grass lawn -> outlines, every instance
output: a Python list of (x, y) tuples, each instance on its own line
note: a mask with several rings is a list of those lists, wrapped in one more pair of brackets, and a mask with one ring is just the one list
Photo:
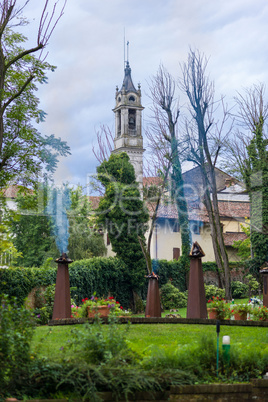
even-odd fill
[[(130, 326), (126, 336), (131, 348), (141, 354), (150, 354), (150, 351), (157, 348), (175, 351), (178, 347), (197, 342), (203, 334), (215, 336), (216, 340), (216, 329), (214, 325), (178, 324), (134, 324)], [(36, 351), (41, 356), (57, 360), (64, 356), (65, 357), (71, 356), (72, 352), (65, 347), (68, 345), (68, 340), (72, 339), (72, 330), (75, 328), (85, 330), (85, 326), (80, 324), (73, 326), (57, 326), (53, 327), (43, 326), (36, 328), (32, 344), (32, 352)], [(255, 327), (241, 327), (221, 326), (220, 341), (225, 334), (231, 336), (231, 345), (235, 345), (244, 349), (259, 348), (263, 350), (266, 349), (268, 355), (268, 333), (267, 328)], [(128, 326), (122, 325), (117, 329), (125, 331)]]

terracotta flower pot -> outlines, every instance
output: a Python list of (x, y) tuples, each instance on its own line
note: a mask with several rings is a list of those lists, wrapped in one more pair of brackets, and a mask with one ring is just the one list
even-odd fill
[(107, 305), (103, 305), (103, 306), (94, 307), (94, 308), (87, 307), (88, 313), (88, 317), (90, 318), (95, 317), (96, 314), (99, 314), (101, 318), (102, 317), (107, 317), (109, 315), (110, 309)]
[(209, 308), (207, 309), (208, 313), (209, 319), (218, 319), (218, 314), (216, 308)]
[(234, 313), (234, 316), (235, 320), (247, 320), (247, 314), (246, 312), (240, 313), (236, 312), (238, 313)]

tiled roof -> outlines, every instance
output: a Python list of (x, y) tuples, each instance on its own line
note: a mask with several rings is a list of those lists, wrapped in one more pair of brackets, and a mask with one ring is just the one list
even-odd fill
[(246, 235), (245, 233), (241, 232), (235, 232), (233, 233), (225, 233), (223, 234), (224, 240), (225, 245), (228, 246), (232, 246), (234, 241), (245, 240), (247, 236)]
[(247, 202), (218, 201), (220, 216), (223, 217), (243, 218), (251, 216), (250, 215), (250, 204)]
[[(250, 207), (249, 203), (245, 203), (220, 201), (218, 204), (221, 218), (225, 218), (227, 219), (231, 218), (236, 219), (243, 219), (250, 216)], [(188, 212), (190, 220), (201, 221), (205, 223), (209, 222), (208, 214), (204, 205), (204, 204), (196, 202), (192, 202), (188, 204)], [(160, 205), (157, 214), (158, 218), (177, 219), (178, 217), (177, 208), (175, 204), (169, 204), (165, 205)], [(101, 197), (97, 196), (90, 196), (89, 199), (91, 201), (93, 210), (97, 208), (99, 204)], [(154, 211), (154, 203), (147, 204), (147, 206), (151, 217)]]
[(159, 177), (143, 177), (143, 186), (148, 186), (157, 185), (161, 184), (162, 179)]
[(94, 210), (98, 208), (100, 200), (103, 197), (99, 196), (90, 196), (88, 197), (90, 202), (91, 202), (92, 209)]
[[(9, 186), (8, 188), (4, 189), (3, 188), (3, 193), (6, 198), (12, 198), (12, 199), (16, 198), (19, 191), (21, 187), (22, 186), (15, 185), (13, 186)], [(28, 189), (24, 191), (31, 194), (33, 191), (34, 190)]]

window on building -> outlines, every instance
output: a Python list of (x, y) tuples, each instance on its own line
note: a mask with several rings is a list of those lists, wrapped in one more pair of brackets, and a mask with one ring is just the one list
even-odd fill
[(135, 97), (134, 96), (130, 96), (129, 98), (129, 102), (130, 101), (134, 102), (135, 101)]
[(117, 136), (120, 136), (121, 132), (121, 112), (119, 109), (118, 114), (118, 125)]
[(173, 248), (173, 260), (176, 259), (174, 260), (178, 260), (180, 256), (180, 248)]
[(190, 225), (190, 229), (192, 234), (195, 234), (200, 235), (200, 223), (198, 222), (191, 222)]
[(110, 240), (108, 234), (107, 235), (107, 246), (110, 245)]
[(136, 127), (136, 110), (130, 109), (129, 112), (129, 129), (134, 130)]
[(179, 232), (180, 230), (179, 222), (177, 221), (175, 221), (173, 227), (173, 232)]

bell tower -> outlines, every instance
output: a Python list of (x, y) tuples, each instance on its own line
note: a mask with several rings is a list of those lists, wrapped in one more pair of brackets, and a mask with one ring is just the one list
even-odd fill
[(124, 79), (120, 91), (117, 86), (115, 97), (116, 104), (113, 110), (115, 114), (115, 129), (114, 148), (113, 153), (126, 152), (128, 155), (135, 170), (136, 180), (141, 188), (142, 190), (143, 178), (143, 154), (144, 150), (143, 148), (142, 125), (142, 111), (144, 108), (141, 104), (141, 93), (140, 84), (138, 84), (138, 91), (134, 86), (131, 76), (131, 70), (128, 60), (126, 63)]

